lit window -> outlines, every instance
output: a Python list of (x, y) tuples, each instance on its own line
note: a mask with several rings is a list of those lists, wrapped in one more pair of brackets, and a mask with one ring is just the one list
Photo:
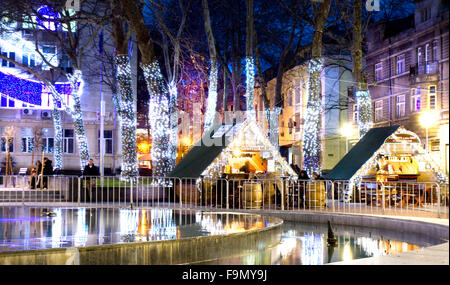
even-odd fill
[(420, 88), (416, 89), (418, 90), (414, 89), (412, 91), (412, 96), (411, 94), (412, 102), (412, 109), (411, 107), (412, 112), (416, 112), (420, 111), (421, 107), (421, 99)]
[(435, 87), (434, 85), (429, 87), (429, 109), (436, 109), (436, 85)]
[(378, 81), (382, 80), (382, 63), (380, 62), (375, 65), (375, 80)]
[(74, 152), (74, 130), (72, 129), (64, 129), (63, 136), (63, 152), (66, 153), (73, 154)]
[(405, 95), (400, 95), (396, 97), (397, 101), (397, 118), (400, 118), (405, 116)]
[(397, 74), (401, 74), (405, 72), (405, 56), (404, 54), (397, 56)]
[(375, 121), (380, 121), (383, 117), (383, 101), (381, 100), (375, 102)]

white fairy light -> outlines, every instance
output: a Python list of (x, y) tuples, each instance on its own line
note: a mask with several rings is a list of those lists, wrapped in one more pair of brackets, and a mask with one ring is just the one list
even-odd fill
[(115, 57), (115, 62), (117, 69), (117, 79), (119, 87), (120, 96), (115, 98), (116, 103), (119, 103), (119, 115), (122, 138), (122, 154), (121, 175), (123, 179), (128, 180), (139, 175), (137, 161), (136, 138), (136, 123), (134, 107), (134, 98), (132, 90), (131, 69), (130, 61), (128, 55), (119, 55)]
[(150, 65), (141, 65), (150, 95), (149, 108), (149, 121), (151, 130), (152, 142), (151, 154), (152, 162), (153, 176), (159, 177), (163, 177), (172, 170), (173, 166), (171, 163), (171, 150), (169, 146), (169, 134), (168, 130), (170, 126), (170, 119), (169, 100), (163, 77), (160, 68), (158, 61), (153, 61)]
[(72, 92), (71, 93), (74, 103), (73, 108), (74, 129), (78, 144), (81, 164), (79, 168), (83, 169), (90, 159), (88, 147), (86, 134), (84, 126), (82, 113), (81, 106), (81, 97), (84, 84), (82, 78), (82, 74), (81, 70), (75, 69), (72, 75), (68, 74), (67, 76), (70, 83)]
[(247, 119), (252, 120), (256, 120), (255, 112), (254, 107), (254, 95), (255, 73), (255, 67), (254, 58), (252, 57), (247, 57), (246, 60), (246, 89), (247, 115)]
[(303, 137), (303, 150), (304, 158), (303, 169), (307, 171), (308, 175), (310, 175), (314, 172), (320, 173), (321, 165), (321, 114), (322, 116), (321, 107), (321, 77), (320, 77), (323, 66), (322, 59), (311, 59), (309, 67), (309, 82), (307, 82), (308, 99), (305, 122), (304, 127), (305, 127)]
[(216, 111), (217, 95), (218, 97), (217, 88), (217, 83), (218, 69), (216, 61), (212, 61), (211, 64), (211, 68), (209, 78), (209, 82), (207, 104), (204, 123), (204, 132), (207, 132), (212, 126), (214, 122), (214, 119)]
[(359, 90), (355, 92), (357, 93), (356, 94), (358, 109), (358, 120), (360, 137), (364, 136), (373, 126), (372, 115), (372, 104), (371, 97), (369, 91), (370, 90)]
[[(62, 148), (63, 138), (62, 134), (61, 115), (60, 111), (56, 108), (54, 108), (53, 111), (54, 133), (54, 144), (53, 153), (55, 161), (55, 167), (58, 169), (62, 169), (63, 165), (62, 154), (63, 149)], [(54, 98), (54, 103), (56, 107), (56, 101)]]

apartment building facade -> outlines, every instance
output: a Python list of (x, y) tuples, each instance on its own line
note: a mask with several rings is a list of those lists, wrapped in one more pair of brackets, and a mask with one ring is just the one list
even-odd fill
[[(415, 2), (415, 13), (409, 17), (388, 22), (379, 23), (370, 27), (367, 33), (368, 51), (366, 55), (366, 70), (369, 76), (369, 88), (372, 98), (374, 127), (401, 124), (407, 129), (418, 134), (422, 141), (422, 145), (427, 148), (435, 161), (440, 163), (441, 167), (448, 175), (449, 151), (449, 77), (448, 4), (444, 1), (423, 0)], [(431, 112), (436, 118), (430, 127), (426, 128), (421, 122), (421, 118), (425, 112)], [(351, 109), (357, 112), (357, 106), (352, 105)], [(350, 112), (349, 117), (355, 116)]]
[[(5, 131), (7, 127), (14, 126), (15, 133), (12, 144), (9, 148), (13, 163), (15, 173), (21, 168), (30, 168), (32, 161), (42, 160), (42, 153), (55, 163), (53, 154), (54, 150), (55, 136), (52, 112), (54, 108), (52, 96), (47, 86), (22, 68), (6, 60), (0, 60), (0, 93), (1, 97), (0, 112), (0, 134), (1, 138), (0, 153), (0, 161), (4, 162), (6, 155), (6, 144)], [(90, 157), (94, 159), (95, 164), (99, 166), (100, 156), (100, 113), (101, 97), (105, 103), (104, 116), (104, 162), (105, 174), (114, 173), (120, 167), (121, 159), (120, 128), (115, 113), (111, 89), (102, 82), (100, 70), (100, 62), (93, 58), (98, 58), (99, 39), (97, 36), (81, 59), (83, 79), (81, 106)], [(49, 62), (53, 65), (63, 69), (69, 73), (73, 72), (72, 64), (60, 47), (58, 42), (49, 34), (49, 30), (59, 33), (64, 34), (64, 26), (55, 26), (54, 22), (43, 23), (47, 29), (44, 31), (38, 27), (8, 20), (3, 18), (2, 26), (10, 29), (0, 35), (0, 52), (5, 56), (33, 69), (46, 78), (51, 80), (63, 96), (66, 104), (72, 106), (73, 100), (69, 91), (70, 87), (66, 77), (61, 75), (58, 71), (52, 70), (32, 48), (37, 37), (38, 48)], [(81, 166), (78, 146), (75, 134), (73, 117), (65, 111), (59, 102), (57, 107), (61, 112), (63, 135), (63, 172), (79, 171)], [(43, 141), (43, 146), (39, 153), (35, 152), (34, 133), (38, 129), (42, 131)], [(112, 40), (106, 35), (103, 39), (103, 48), (110, 46), (107, 42)], [(38, 9), (46, 11), (48, 7), (44, 5)], [(76, 24), (71, 27), (76, 30)]]

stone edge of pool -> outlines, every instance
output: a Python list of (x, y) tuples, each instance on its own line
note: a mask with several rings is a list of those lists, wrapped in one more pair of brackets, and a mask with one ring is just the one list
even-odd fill
[[(194, 263), (202, 262), (232, 255), (242, 250), (252, 250), (272, 245), (280, 240), (283, 220), (277, 219), (270, 226), (260, 229), (254, 229), (228, 234), (185, 238), (173, 240), (152, 241), (78, 247), (80, 265), (164, 265)], [(0, 265), (65, 265), (67, 261), (75, 252), (69, 248), (57, 248), (53, 249), (46, 249), (0, 252)], [(242, 213), (227, 212), (234, 214)], [(270, 216), (272, 219), (277, 217)], [(260, 216), (268, 216), (264, 214)]]
[[(433, 222), (434, 219), (425, 220), (421, 218), (394, 216), (387, 216), (339, 213), (305, 212), (265, 211), (252, 211), (250, 212), (277, 217), (286, 221), (310, 223), (321, 223), (326, 224), (328, 220), (333, 224), (351, 226), (358, 226), (399, 231), (404, 231), (417, 234), (432, 236), (447, 241), (441, 244), (423, 248), (416, 250), (385, 256), (371, 257), (331, 263), (325, 265), (449, 265), (449, 224), (440, 223)], [(248, 213), (249, 211), (242, 210), (239, 212)]]

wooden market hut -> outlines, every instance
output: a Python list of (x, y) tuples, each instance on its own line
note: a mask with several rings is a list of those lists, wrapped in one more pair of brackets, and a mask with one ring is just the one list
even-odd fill
[[(265, 195), (270, 196), (274, 195), (276, 186), (270, 186), (264, 185), (263, 179), (266, 180), (282, 176), (297, 177), (297, 174), (281, 155), (278, 149), (272, 145), (259, 125), (255, 121), (247, 120), (241, 123), (233, 125), (224, 125), (219, 127), (211, 135), (205, 136), (198, 142), (191, 149), (167, 177), (180, 178), (183, 180), (183, 187), (189, 191), (202, 191), (203, 198), (214, 195), (213, 191), (206, 190), (216, 188), (218, 181), (222, 178), (226, 178), (230, 180), (243, 181), (251, 178), (256, 179), (261, 178), (261, 183), (255, 186), (253, 182), (251, 189), (256, 190), (265, 188)], [(198, 186), (200, 181), (202, 182), (202, 186)], [(196, 181), (195, 186), (193, 181)]]

